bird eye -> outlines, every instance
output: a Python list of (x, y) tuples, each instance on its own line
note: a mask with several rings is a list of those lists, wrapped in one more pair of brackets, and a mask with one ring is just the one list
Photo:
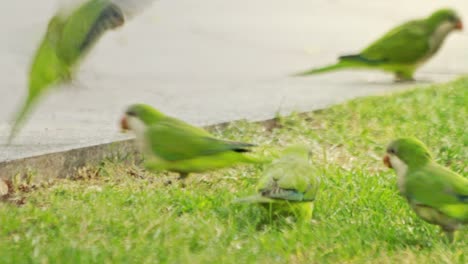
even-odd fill
[(395, 154), (396, 152), (394, 148), (390, 148), (386, 151), (391, 154)]
[(128, 111), (125, 113), (129, 116), (136, 116), (136, 112), (129, 110), (131, 111)]

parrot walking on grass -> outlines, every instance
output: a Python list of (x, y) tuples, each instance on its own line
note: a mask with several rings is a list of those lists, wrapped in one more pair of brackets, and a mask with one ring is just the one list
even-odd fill
[(357, 54), (341, 56), (336, 64), (334, 64), (320, 68), (315, 68), (294, 75), (297, 76), (303, 76), (327, 72), (336, 70), (354, 68), (360, 68), (377, 69), (392, 73), (395, 75), (397, 81), (408, 81), (413, 80), (414, 71), (432, 57), (440, 48), (448, 35), (455, 30), (462, 30), (463, 26), (462, 21), (455, 11), (450, 9), (442, 9), (435, 12), (426, 18), (407, 22), (391, 30), (382, 37)]
[(31, 64), (29, 74), (29, 86), (28, 95), (14, 118), (8, 142), (9, 144), (16, 135), (30, 112), (41, 96), (52, 87), (72, 81), (80, 62), (107, 30), (114, 29), (123, 25), (127, 20), (141, 11), (154, 0), (68, 0), (64, 6), (58, 10), (49, 22), (47, 30), (36, 52)]
[(311, 221), (313, 210), (313, 202), (315, 201), (319, 186), (320, 180), (319, 170), (310, 163), (310, 153), (308, 149), (302, 146), (294, 146), (286, 149), (282, 155), (265, 169), (257, 187), (257, 194), (247, 197), (234, 200), (235, 203), (252, 203), (259, 204), (269, 210), (272, 216), (291, 216), (300, 221)]
[(468, 179), (436, 163), (432, 158), (431, 154), (423, 143), (416, 139), (412, 138), (400, 138), (390, 143), (383, 161), (389, 168), (393, 168), (397, 175), (398, 188), (417, 215), (427, 222), (440, 226), (442, 230), (446, 233), (447, 237), (451, 243), (454, 239), (454, 232), (464, 224), (468, 224)]
[(181, 179), (185, 179), (191, 172), (202, 172), (235, 165), (241, 163), (260, 163), (264, 162), (262, 159), (248, 154), (255, 145), (247, 143), (229, 141), (218, 139), (202, 128), (196, 127), (175, 118), (167, 116), (148, 105), (142, 104), (137, 104), (129, 106), (121, 122), (121, 128), (124, 130), (132, 130), (136, 135), (137, 145), (145, 158), (145, 168), (156, 171), (165, 170), (171, 171), (179, 173)]

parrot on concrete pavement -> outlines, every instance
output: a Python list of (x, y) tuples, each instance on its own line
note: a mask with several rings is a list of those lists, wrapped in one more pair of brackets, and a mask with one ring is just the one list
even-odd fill
[(440, 165), (435, 162), (426, 146), (420, 141), (414, 138), (401, 138), (391, 142), (387, 148), (386, 154), (384, 158), (384, 162), (389, 168), (393, 168), (397, 175), (398, 187), (401, 193), (407, 200), (409, 204), (418, 216), (424, 220), (432, 224), (439, 225), (446, 234), (451, 243), (454, 239), (454, 232), (464, 224), (468, 224), (468, 178), (462, 176)]
[(257, 186), (257, 193), (251, 196), (234, 200), (235, 203), (253, 203), (261, 205), (271, 212), (272, 216), (291, 216), (302, 222), (311, 220), (313, 211), (313, 202), (315, 201), (319, 186), (320, 180), (320, 173), (315, 166), (310, 163), (310, 152), (305, 146), (292, 146), (283, 151), (280, 157), (267, 167), (264, 170)]
[(334, 64), (320, 68), (316, 68), (295, 74), (294, 76), (303, 76), (327, 72), (341, 69), (356, 68), (360, 68), (377, 69), (392, 73), (395, 75), (397, 81), (408, 81), (413, 80), (414, 71), (432, 57), (440, 48), (448, 35), (455, 30), (463, 30), (463, 25), (461, 19), (454, 10), (448, 9), (440, 9), (432, 14), (427, 18), (409, 21), (391, 30), (382, 37), (360, 52), (356, 54), (341, 56), (336, 64)]
[(32, 60), (29, 72), (29, 82), (28, 95), (19, 110), (15, 115), (8, 140), (9, 144), (18, 133), (27, 116), (32, 110), (33, 106), (37, 104), (39, 98), (53, 87), (70, 82), (73, 78), (79, 64), (106, 31), (120, 27), (130, 18), (137, 14), (150, 4), (154, 0), (69, 0), (62, 6), (50, 20), (45, 34)]
[(218, 139), (202, 128), (196, 127), (178, 119), (165, 115), (148, 105), (142, 104), (135, 104), (128, 107), (121, 121), (121, 128), (124, 130), (132, 130), (136, 135), (137, 146), (144, 155), (146, 168), (155, 171), (166, 170), (179, 173), (181, 179), (186, 178), (190, 172), (202, 172), (235, 165), (241, 163), (263, 163), (263, 159), (247, 154), (253, 149), (254, 145), (247, 143), (237, 142)]

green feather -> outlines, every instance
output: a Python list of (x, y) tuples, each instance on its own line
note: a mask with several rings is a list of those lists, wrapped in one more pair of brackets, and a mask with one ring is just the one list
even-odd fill
[(402, 183), (403, 188), (402, 193), (406, 198), (416, 213), (427, 222), (441, 226), (443, 230), (447, 233), (449, 240), (453, 240), (453, 233), (460, 225), (468, 223), (468, 179), (440, 165), (435, 162), (426, 146), (419, 140), (412, 138), (402, 138), (394, 141), (388, 146), (387, 151), (388, 155), (395, 155), (406, 164), (407, 168)]
[[(169, 161), (186, 160), (204, 156), (211, 156), (226, 152), (248, 152), (253, 145), (245, 143), (226, 141), (217, 139), (208, 134), (209, 135), (201, 135), (190, 128), (188, 130), (186, 126), (182, 126), (169, 120), (163, 120), (149, 127), (144, 135), (150, 144), (153, 153), (163, 159)], [(243, 157), (243, 155), (238, 156)]]
[(309, 159), (309, 152), (306, 148), (299, 146), (295, 146), (289, 148), (284, 151), (282, 156), (276, 160), (265, 169), (257, 187), (257, 194), (244, 198), (236, 199), (234, 203), (257, 203), (262, 205), (269, 210), (275, 215), (293, 216), (302, 221), (310, 220), (312, 216), (313, 204), (317, 194), (319, 185), (319, 173), (316, 167), (310, 164)]
[(409, 21), (389, 31), (383, 36), (375, 41), (366, 48), (357, 54), (349, 56), (343, 56), (339, 58), (339, 62), (333, 65), (310, 70), (295, 75), (302, 76), (313, 74), (322, 73), (347, 68), (364, 68), (377, 69), (393, 73), (400, 79), (409, 80), (413, 78), (414, 71), (437, 52), (441, 46), (446, 36), (442, 36), (438, 38), (433, 38), (439, 25), (445, 22), (451, 23), (454, 31), (457, 22), (461, 21), (455, 11), (446, 9), (442, 9), (435, 12), (430, 16), (424, 19)]
[(310, 75), (328, 72), (346, 68), (351, 68), (355, 65), (340, 61), (338, 63), (326, 66), (323, 67), (310, 69), (305, 71), (293, 74), (292, 76), (297, 76), (297, 77)]
[(167, 116), (147, 105), (141, 104), (137, 104), (129, 107), (126, 113), (129, 116), (135, 117), (142, 121), (146, 126), (144, 133), (139, 139), (144, 145), (142, 151), (145, 156), (145, 166), (151, 170), (167, 170), (182, 173), (201, 172), (235, 165), (241, 163), (257, 163), (264, 162), (264, 160), (250, 155), (245, 152), (250, 152), (254, 145), (246, 143), (222, 140), (216, 138), (204, 129), (196, 127), (175, 118)]
[(59, 43), (57, 52), (62, 60), (69, 65), (73, 65), (79, 61), (94, 45), (107, 30), (116, 28), (124, 23), (124, 17), (122, 11), (115, 5), (108, 1), (96, 0), (86, 2), (75, 11), (67, 18), (67, 22), (63, 28), (62, 35)]
[(57, 55), (56, 53), (58, 42), (61, 37), (61, 31), (65, 23), (61, 17), (55, 16), (49, 23), (47, 31), (38, 49), (31, 65), (29, 76), (29, 88), (28, 95), (20, 109), (16, 114), (13, 122), (10, 134), (8, 140), (8, 144), (12, 141), (23, 124), (27, 116), (31, 111), (33, 107), (37, 102), (39, 98), (48, 88), (64, 79), (69, 78), (70, 73), (69, 69)]
[(407, 175), (406, 192), (410, 199), (417, 203), (423, 204), (433, 208), (441, 212), (450, 218), (458, 219), (462, 222), (468, 222), (468, 202), (465, 197), (468, 197), (468, 180), (460, 175), (453, 172), (433, 162), (432, 162), (418, 169), (410, 169)]
[(73, 78), (77, 65), (105, 31), (122, 25), (124, 20), (122, 11), (118, 7), (107, 0), (91, 0), (85, 2), (74, 10), (68, 16), (64, 16), (60, 11), (50, 21), (45, 35), (36, 53), (32, 62), (29, 74), (29, 88), (27, 97), (14, 118), (11, 131), (8, 140), (8, 144), (12, 141), (19, 131), (25, 121), (27, 116), (38, 102), (45, 92), (56, 85), (68, 82)]

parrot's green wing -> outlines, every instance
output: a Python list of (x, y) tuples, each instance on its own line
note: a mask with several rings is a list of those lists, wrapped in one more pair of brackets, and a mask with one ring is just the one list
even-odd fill
[(116, 28), (124, 23), (124, 12), (127, 17), (131, 17), (143, 10), (147, 6), (154, 0), (78, 0), (80, 5), (74, 6), (67, 11), (59, 10), (57, 14), (50, 20), (47, 32), (34, 58), (29, 75), (29, 91), (28, 96), (15, 117), (13, 123), (10, 135), (8, 139), (8, 144), (15, 137), (22, 124), (41, 94), (51, 86), (71, 80), (73, 76), (73, 72), (76, 65), (100, 38), (106, 30)]
[(59, 57), (63, 59), (67, 64), (72, 65), (85, 55), (106, 31), (123, 25), (125, 19), (123, 13), (119, 7), (109, 1), (101, 0), (90, 0), (83, 4), (67, 18), (67, 22), (63, 29), (63, 33), (58, 46), (58, 51)]
[(203, 156), (208, 156), (231, 151), (236, 152), (248, 152), (253, 145), (245, 143), (226, 141), (217, 139), (209, 136), (201, 135), (191, 129), (187, 129), (182, 126), (168, 122), (162, 121), (149, 127), (145, 134), (145, 139), (149, 144), (153, 154), (163, 159), (170, 161), (184, 160), (196, 158)]
[(14, 138), (25, 120), (31, 109), (38, 99), (44, 92), (47, 88), (65, 78), (69, 75), (68, 67), (57, 57), (56, 50), (59, 41), (61, 37), (62, 28), (64, 27), (65, 21), (59, 16), (55, 16), (50, 21), (45, 35), (38, 49), (32, 62), (29, 74), (29, 88), (27, 98), (14, 118), (10, 134), (8, 140), (8, 144)]
[(92, 45), (106, 29), (116, 26), (118, 22), (118, 8), (114, 5), (102, 0), (92, 0), (85, 3), (67, 18), (60, 14), (53, 17), (49, 23), (47, 31), (38, 49), (32, 62), (29, 74), (29, 88), (27, 98), (14, 118), (8, 141), (9, 144), (16, 135), (32, 108), (40, 97), (48, 88), (72, 78), (73, 66)]
[(259, 181), (256, 194), (251, 196), (235, 199), (233, 203), (250, 203), (259, 204), (267, 208), (271, 215), (293, 216), (300, 220), (303, 220), (307, 222), (311, 219), (313, 210), (313, 202), (315, 200), (319, 185), (319, 177), (317, 169), (309, 163), (309, 150), (303, 147), (294, 146), (285, 150), (283, 155), (267, 167), (263, 173), (262, 177)]
[(314, 201), (317, 193), (319, 182), (318, 170), (308, 162), (308, 150), (294, 146), (285, 150), (285, 154), (266, 168), (258, 183), (257, 188), (258, 193), (252, 196), (235, 200), (238, 202), (263, 203), (286, 202), (310, 202)]
[(258, 187), (259, 192), (265, 197), (283, 200), (300, 202), (311, 201), (315, 200), (315, 197), (318, 185), (318, 179), (316, 173), (316, 169), (305, 160), (304, 161), (298, 160), (292, 160), (290, 161), (279, 162), (270, 166), (265, 172), (265, 176), (260, 181)]
[(177, 130), (182, 130), (187, 132), (188, 133), (202, 137), (213, 137), (209, 132), (204, 129), (200, 127), (194, 126), (183, 121), (179, 119), (167, 116), (166, 116), (157, 123), (162, 122), (163, 122), (168, 124), (173, 127)]
[[(430, 41), (430, 31), (424, 20), (417, 20), (408, 22), (392, 30), (379, 39), (374, 42), (360, 53), (351, 55), (339, 56), (339, 62), (334, 64), (323, 67), (310, 69), (305, 71), (294, 74), (293, 76), (304, 76), (332, 71), (347, 68), (370, 67), (405, 65), (414, 66), (419, 62), (429, 56), (431, 52)], [(399, 72), (408, 74), (404, 77), (412, 78), (412, 73), (411, 69), (400, 69)]]
[(408, 172), (406, 186), (406, 191), (409, 199), (421, 204), (432, 207), (451, 217), (464, 221), (468, 221), (468, 179), (462, 177), (462, 176), (448, 170), (441, 166), (435, 164), (431, 164), (422, 169), (412, 172)]
[(151, 4), (155, 0), (87, 0), (67, 17), (67, 22), (64, 28), (58, 51), (60, 57), (69, 64), (73, 65), (83, 57), (107, 30), (114, 29), (123, 25), (127, 19), (129, 19), (136, 15)]
[(412, 64), (417, 62), (427, 56), (430, 51), (430, 32), (426, 23), (422, 20), (408, 22), (392, 30), (373, 43), (359, 54), (362, 59), (377, 63)]

